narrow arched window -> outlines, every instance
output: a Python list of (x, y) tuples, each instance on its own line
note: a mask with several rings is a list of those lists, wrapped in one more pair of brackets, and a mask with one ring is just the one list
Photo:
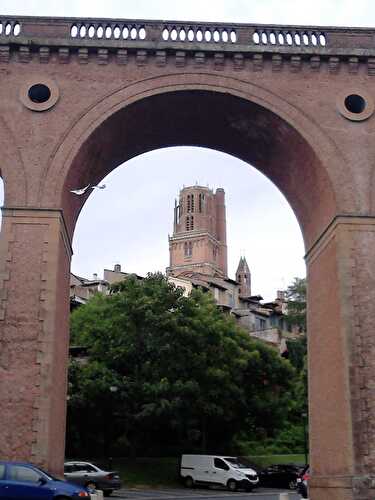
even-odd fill
[(190, 225), (190, 229), (193, 230), (194, 228), (194, 218), (195, 217), (191, 216)]
[(204, 202), (204, 194), (200, 193), (199, 195), (198, 202), (198, 207), (199, 213), (201, 213), (203, 212)]

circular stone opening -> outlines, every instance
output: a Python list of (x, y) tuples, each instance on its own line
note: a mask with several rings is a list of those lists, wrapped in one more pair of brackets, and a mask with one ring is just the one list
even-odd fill
[(43, 84), (35, 84), (30, 87), (28, 91), (28, 96), (32, 102), (37, 103), (44, 103), (49, 100), (51, 96), (51, 92), (48, 86)]
[(350, 112), (355, 114), (359, 114), (363, 112), (364, 111), (366, 107), (366, 103), (365, 99), (361, 96), (357, 94), (351, 94), (346, 97), (344, 102), (346, 109)]

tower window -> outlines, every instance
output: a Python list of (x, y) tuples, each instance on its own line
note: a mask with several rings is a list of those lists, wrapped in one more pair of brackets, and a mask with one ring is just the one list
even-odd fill
[(187, 212), (194, 212), (194, 195), (192, 194), (188, 194), (187, 197)]
[(189, 231), (194, 229), (194, 217), (190, 215), (191, 216), (187, 215), (189, 216), (186, 216), (186, 231)]
[(204, 201), (204, 194), (200, 193), (199, 195), (198, 204), (198, 208), (200, 213), (204, 212), (203, 211)]
[(193, 244), (192, 242), (185, 242), (184, 245), (184, 253), (185, 257), (190, 257), (192, 256), (192, 252)]

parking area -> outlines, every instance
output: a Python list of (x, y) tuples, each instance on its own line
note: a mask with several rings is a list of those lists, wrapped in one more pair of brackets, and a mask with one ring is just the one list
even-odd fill
[(248, 492), (230, 492), (220, 489), (195, 489), (191, 490), (185, 489), (148, 489), (136, 488), (128, 489), (124, 488), (113, 493), (110, 498), (115, 498), (119, 500), (143, 499), (148, 500), (173, 500), (186, 499), (190, 500), (221, 499), (246, 500), (280, 500), (280, 493), (288, 493), (288, 500), (300, 500), (300, 496), (296, 493), (292, 491), (263, 488), (259, 488), (250, 493)]

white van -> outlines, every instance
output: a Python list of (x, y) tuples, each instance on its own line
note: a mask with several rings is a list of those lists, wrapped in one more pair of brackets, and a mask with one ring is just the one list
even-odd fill
[(231, 491), (235, 491), (239, 488), (249, 490), (249, 491), (259, 483), (259, 479), (257, 473), (242, 462), (236, 457), (213, 455), (181, 455), (180, 476), (186, 487), (192, 488), (196, 484), (213, 484), (227, 487)]

